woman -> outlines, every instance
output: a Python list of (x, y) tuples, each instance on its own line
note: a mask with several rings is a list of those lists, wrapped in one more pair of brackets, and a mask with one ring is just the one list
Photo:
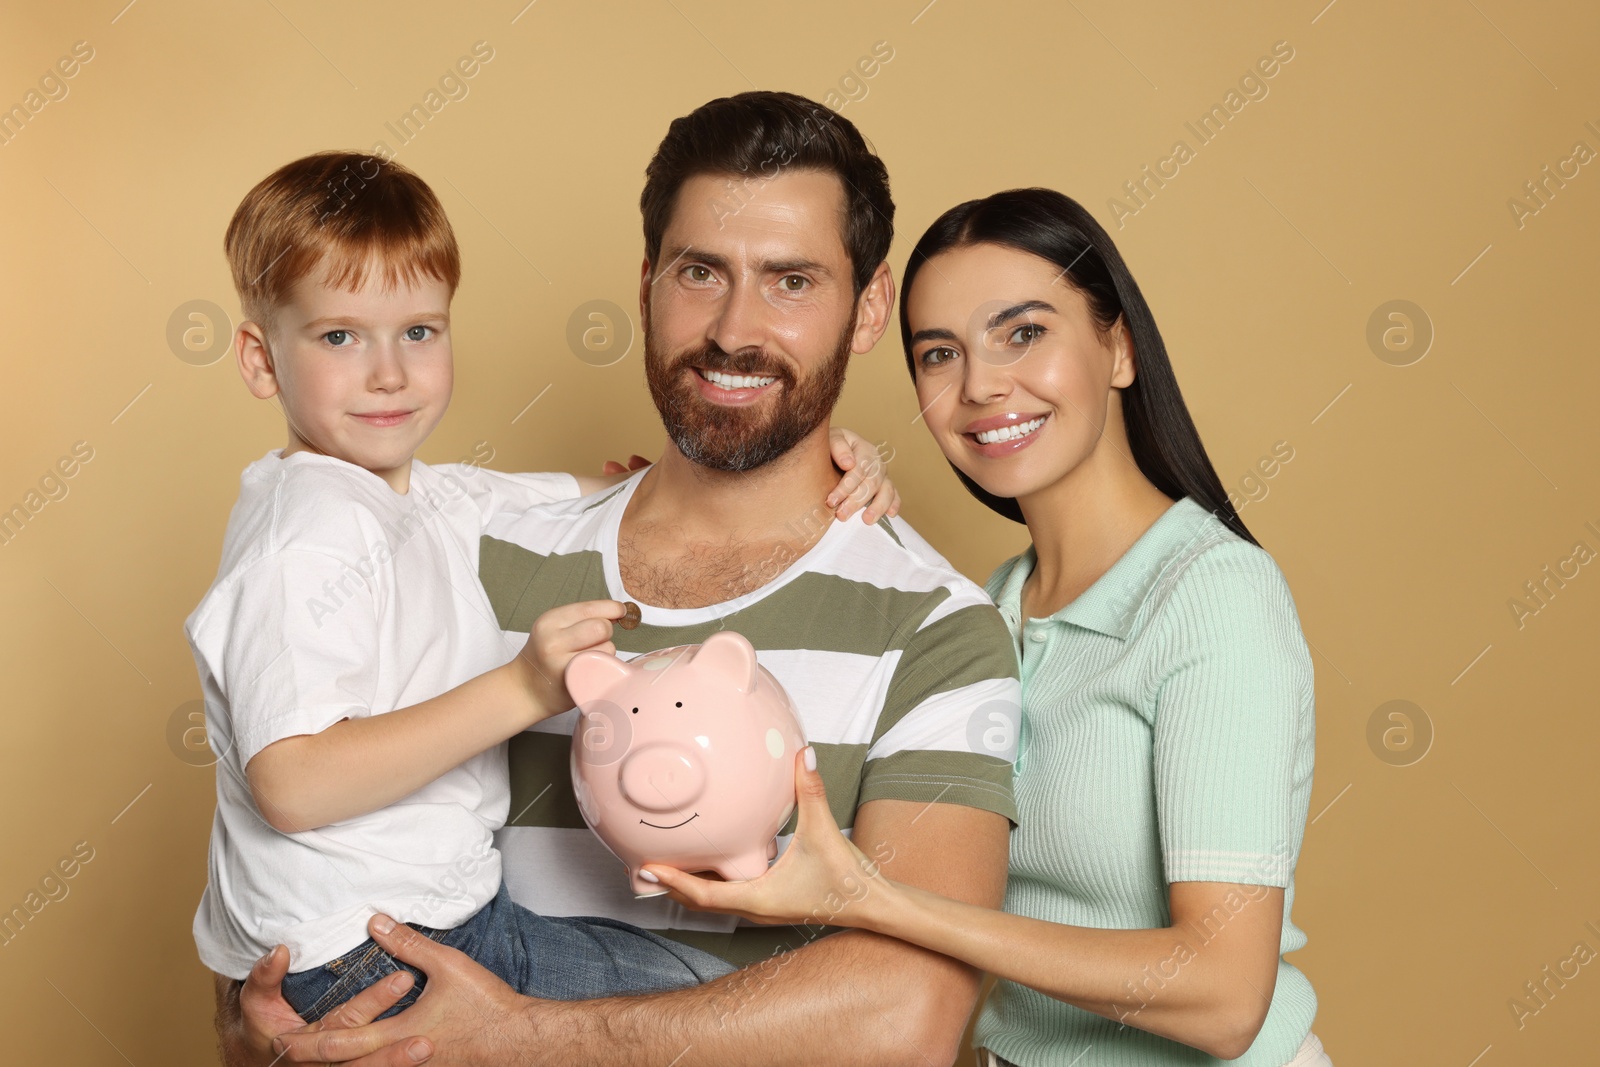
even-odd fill
[(993, 509), (1028, 526), (1033, 545), (997, 569), (987, 587), (1017, 639), (1024, 701), (1015, 783), (1018, 809), (1004, 913), (965, 904), (890, 881), (836, 830), (813, 771), (797, 766), (801, 800), (797, 836), (768, 874), (748, 883), (720, 883), (650, 866), (680, 902), (769, 922), (824, 921), (875, 930), (956, 957), (1001, 979), (978, 1019), (975, 1041), (987, 1062), (1035, 1067), (1075, 1064), (1330, 1064), (1310, 1028), (1317, 1000), (1305, 976), (1281, 957), (1306, 943), (1288, 916), (1312, 781), (1313, 671), (1286, 582), (1231, 507), (1186, 410), (1149, 307), (1106, 232), (1074, 200), (1047, 190), (1029, 188), (959, 205), (937, 220), (914, 249), (903, 280), (902, 336), (924, 421), (967, 489)]

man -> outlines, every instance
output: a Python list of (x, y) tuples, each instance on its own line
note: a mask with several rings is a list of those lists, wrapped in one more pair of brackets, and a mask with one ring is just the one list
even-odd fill
[[(482, 545), (479, 573), (504, 629), (516, 633), (548, 605), (604, 595), (641, 603), (642, 625), (612, 635), (620, 654), (698, 641), (724, 626), (743, 633), (794, 698), (842, 827), (895, 879), (994, 908), (1002, 901), (1011, 803), (1009, 759), (981, 749), (991, 714), (1018, 714), (1015, 652), (990, 602), (899, 520), (835, 524), (823, 498), (835, 482), (826, 437), (850, 355), (869, 351), (887, 328), (895, 291), (886, 262), (893, 212), (885, 169), (849, 121), (792, 94), (749, 93), (710, 103), (674, 122), (648, 169), (642, 201), (646, 246), (640, 291), (649, 385), (671, 440), (660, 462), (606, 494), (536, 508), (492, 525)], [(274, 1034), (287, 1062), (363, 1059), (361, 1063), (604, 1064), (950, 1064), (978, 992), (978, 974), (949, 959), (873, 933), (805, 928), (736, 927), (730, 918), (689, 914), (661, 898), (635, 902), (619, 867), (579, 821), (566, 772), (572, 713), (512, 743), (512, 823), (497, 838), (511, 895), (537, 912), (600, 914), (637, 923), (753, 966), (699, 987), (659, 995), (576, 1002), (523, 999), (466, 958), (376, 916), (371, 931), (389, 953), (429, 975), (423, 998), (394, 1018), (363, 1027), (411, 984), (405, 974), (377, 984), (307, 1032), (283, 1034), (299, 1025), (275, 991), (286, 963), (280, 952), (252, 972), (236, 1018), (224, 987), (218, 1028), (232, 1063), (270, 1063)]]

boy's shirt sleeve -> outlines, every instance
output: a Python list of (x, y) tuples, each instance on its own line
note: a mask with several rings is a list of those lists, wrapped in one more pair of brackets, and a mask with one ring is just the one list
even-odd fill
[(484, 528), (498, 515), (522, 513), (538, 505), (572, 499), (581, 495), (576, 477), (567, 473), (505, 473), (464, 463), (435, 465), (432, 469), (460, 490), (479, 508)]
[(273, 552), (240, 572), (230, 583), (213, 591), (213, 599), (190, 637), (198, 653), (205, 659), (226, 702), (229, 733), (241, 767), (266, 746), (285, 737), (317, 733), (341, 720), (371, 715), (380, 658), (379, 608), (371, 580), (349, 563), (323, 551), (293, 548)]

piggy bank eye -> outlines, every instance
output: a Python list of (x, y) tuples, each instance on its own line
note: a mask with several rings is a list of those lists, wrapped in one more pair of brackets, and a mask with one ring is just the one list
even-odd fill
[(677, 702), (676, 702), (675, 706), (679, 708), (681, 708), (683, 705), (681, 701)]
[(631, 709), (633, 714), (637, 714), (639, 710), (638, 706), (633, 708)]

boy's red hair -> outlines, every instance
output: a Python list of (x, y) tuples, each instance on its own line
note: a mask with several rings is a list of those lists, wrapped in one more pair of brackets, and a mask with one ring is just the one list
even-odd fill
[(353, 290), (363, 285), (368, 268), (380, 264), (386, 286), (415, 282), (423, 274), (447, 283), (452, 297), (460, 278), (459, 250), (443, 206), (426, 183), (402, 165), (359, 153), (324, 151), (284, 165), (255, 186), (239, 204), (227, 230), (224, 245), (245, 318), (267, 325), (274, 309), (286, 301), (292, 285), (321, 267), (332, 285)]

